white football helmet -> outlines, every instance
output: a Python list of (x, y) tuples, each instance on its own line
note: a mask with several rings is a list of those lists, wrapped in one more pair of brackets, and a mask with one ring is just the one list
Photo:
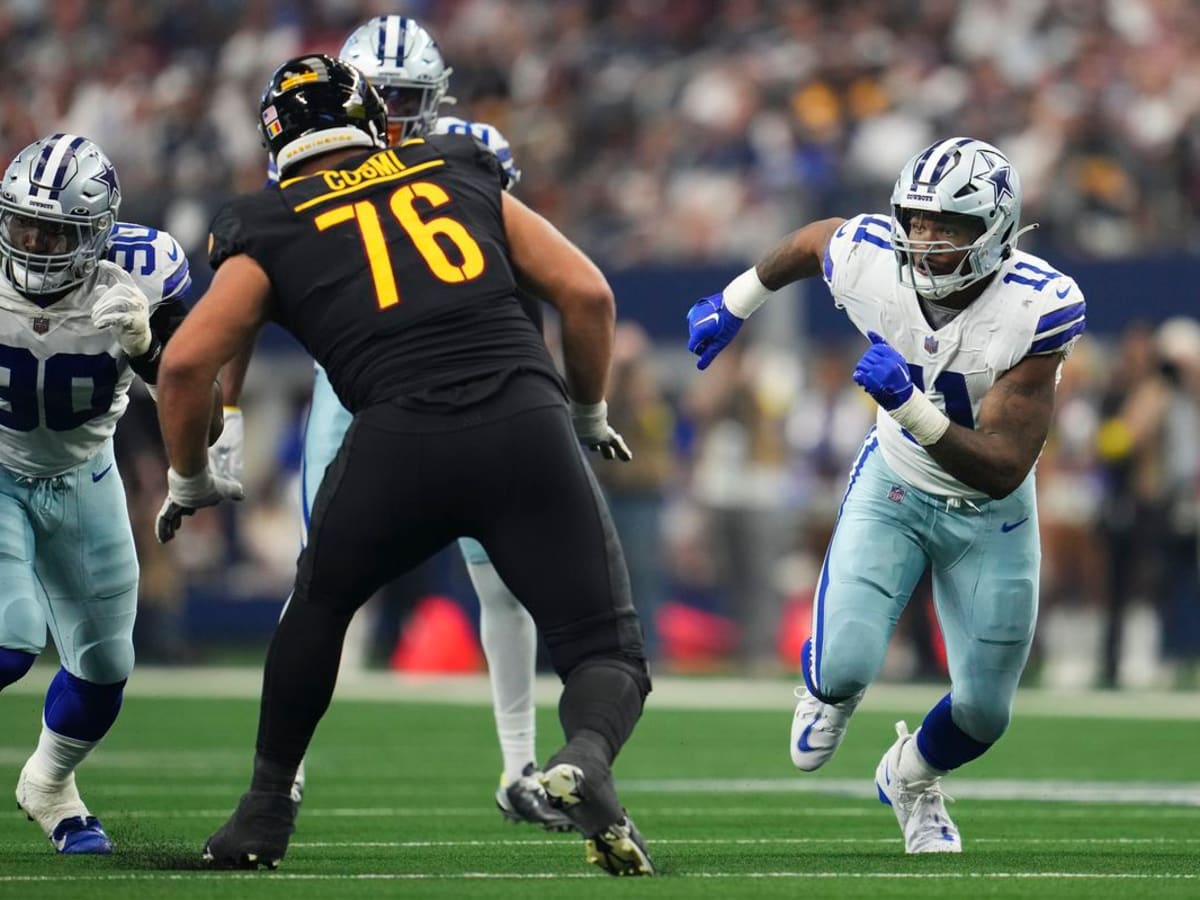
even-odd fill
[[(933, 144), (911, 158), (902, 170), (892, 193), (892, 244), (896, 252), (899, 281), (929, 300), (942, 299), (973, 284), (995, 272), (1016, 245), (1017, 237), (1027, 229), (1020, 229), (1021, 189), (1017, 172), (1003, 153), (991, 144), (968, 137), (954, 137)], [(959, 247), (947, 241), (913, 242), (908, 237), (908, 223), (915, 212), (967, 215), (980, 221), (982, 232), (972, 243)], [(936, 274), (920, 261), (926, 254), (966, 251), (965, 257), (952, 273)]]
[(360, 26), (348, 37), (339, 54), (340, 58), (358, 68), (379, 92), (388, 107), (389, 138), (392, 143), (428, 134), (438, 116), (438, 106), (455, 101), (446, 95), (452, 69), (446, 66), (436, 42), (430, 33), (413, 19), (397, 15), (372, 18)]
[(29, 296), (62, 293), (85, 281), (105, 256), (122, 197), (113, 164), (94, 142), (73, 134), (61, 133), (40, 139), (22, 150), (6, 169), (0, 189), (0, 259), (6, 276), (21, 293)]

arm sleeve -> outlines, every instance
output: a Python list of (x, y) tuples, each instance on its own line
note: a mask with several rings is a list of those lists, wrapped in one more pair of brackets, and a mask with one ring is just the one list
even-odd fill
[(144, 355), (129, 360), (130, 367), (146, 384), (153, 385), (157, 383), (157, 375), (163, 347), (185, 318), (187, 311), (182, 299), (177, 298), (169, 300), (165, 300), (156, 307), (150, 317), (150, 326), (152, 337), (150, 347)]

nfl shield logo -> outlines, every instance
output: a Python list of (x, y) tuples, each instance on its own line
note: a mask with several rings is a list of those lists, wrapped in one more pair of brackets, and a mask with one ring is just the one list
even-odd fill
[(50, 323), (49, 317), (34, 317), (32, 321), (32, 329), (35, 333), (40, 335), (48, 333)]
[(899, 503), (903, 502), (906, 493), (903, 487), (897, 484), (893, 484), (890, 489), (887, 496), (889, 500), (895, 503)]
[(924, 350), (931, 355), (936, 354), (939, 345), (936, 337), (931, 335), (924, 338)]

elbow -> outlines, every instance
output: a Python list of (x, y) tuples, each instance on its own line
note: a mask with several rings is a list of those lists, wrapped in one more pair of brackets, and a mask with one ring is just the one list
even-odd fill
[(616, 314), (614, 294), (606, 279), (597, 272), (597, 276), (586, 283), (580, 284), (575, 292), (575, 306), (583, 316), (590, 320), (599, 321), (615, 322)]
[(205, 365), (203, 360), (190, 356), (185, 352), (180, 352), (172, 342), (167, 343), (158, 367), (157, 385), (160, 396), (190, 385), (196, 382), (211, 382), (215, 373), (211, 372), (210, 367)]
[(1015, 465), (1010, 467), (997, 468), (988, 483), (980, 486), (992, 500), (1002, 500), (1009, 496), (1019, 488), (1028, 475), (1031, 467)]
[(986, 486), (983, 488), (988, 496), (991, 500), (1002, 500), (1012, 494), (1019, 485), (1019, 482), (1013, 483), (1006, 481), (1005, 482)]

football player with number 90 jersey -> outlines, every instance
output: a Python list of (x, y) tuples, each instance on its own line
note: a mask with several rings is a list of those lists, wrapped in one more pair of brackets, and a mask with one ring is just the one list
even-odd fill
[(17, 802), (64, 854), (104, 854), (112, 851), (107, 834), (79, 797), (73, 772), (114, 723), (134, 658), (132, 635), (139, 573), (121, 478), (114, 464), (112, 437), (135, 372), (153, 391), (161, 348), (186, 315), (182, 300), (190, 285), (188, 262), (177, 242), (166, 232), (116, 221), (121, 195), (113, 164), (92, 141), (72, 134), (54, 134), (25, 147), (7, 167), (0, 190), (0, 534), (0, 689), (22, 678), (44, 647), (48, 627), (62, 664), (47, 693), (39, 745), (22, 770), (16, 790)]
[(836, 303), (870, 342), (852, 377), (878, 403), (877, 419), (853, 466), (818, 584), (811, 639), (803, 646), (803, 675), (791, 731), (791, 759), (801, 770), (813, 771), (833, 756), (857, 704), (880, 670), (893, 628), (926, 566), (932, 570), (935, 605), (946, 643), (952, 689), (928, 714), (914, 735), (897, 722), (898, 737), (875, 771), (879, 798), (894, 809), (909, 853), (960, 852), (960, 835), (946, 813), (940, 782), (944, 774), (983, 754), (1006, 730), (1017, 685), (1028, 656), (1036, 618), (1040, 554), (1033, 468), (1048, 434), (1061, 364), (1085, 328), (1085, 302), (1076, 282), (1043, 260), (1017, 249), (1022, 193), (1016, 170), (997, 147), (965, 136), (936, 142), (911, 158), (895, 183), (891, 213), (813, 222), (783, 239), (721, 293), (701, 300), (688, 312), (690, 346), (703, 370), (774, 290), (802, 278), (822, 275)]

